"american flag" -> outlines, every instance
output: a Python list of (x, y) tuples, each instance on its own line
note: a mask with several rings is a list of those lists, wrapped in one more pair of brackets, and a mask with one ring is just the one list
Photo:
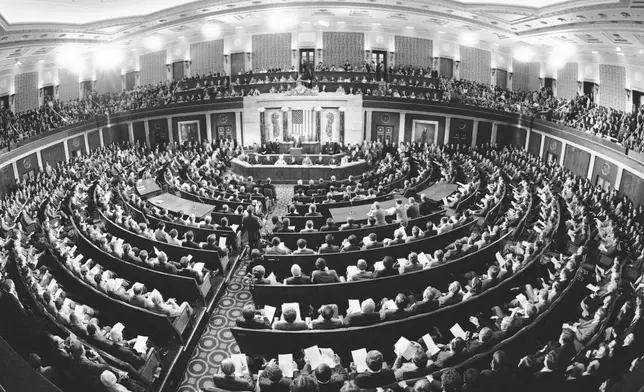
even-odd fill
[(297, 110), (292, 110), (292, 130), (293, 136), (299, 136), (302, 140), (311, 141), (315, 141), (315, 112), (310, 107), (309, 109)]

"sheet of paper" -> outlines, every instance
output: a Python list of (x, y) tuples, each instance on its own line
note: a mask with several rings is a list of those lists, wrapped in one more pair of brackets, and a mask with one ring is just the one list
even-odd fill
[(142, 336), (138, 335), (133, 348), (138, 352), (144, 355), (147, 351), (147, 345), (148, 337), (146, 336)]
[(247, 359), (245, 354), (241, 353), (242, 354), (233, 354), (232, 353), (231, 358), (235, 365), (235, 373), (237, 376), (241, 376), (245, 374), (248, 374), (248, 368)]
[(347, 276), (353, 276), (357, 274), (358, 273), (358, 269), (357, 266), (351, 265), (349, 266), (347, 266), (346, 270), (347, 272)]
[(330, 348), (319, 348), (322, 358), (323, 362), (332, 368), (334, 368), (336, 365), (335, 359), (335, 355), (334, 351)]
[(600, 288), (592, 284), (589, 284), (585, 287), (587, 288), (595, 293), (600, 290)]
[(116, 280), (115, 278), (116, 287), (121, 287), (123, 285), (124, 279), (122, 278), (117, 278)]
[(501, 254), (498, 252), (496, 252), (495, 255), (496, 259), (499, 264), (504, 265), (505, 263), (505, 261)]
[(383, 270), (385, 269), (384, 264), (382, 261), (379, 261), (374, 263), (374, 270), (377, 271)]
[(112, 331), (121, 332), (124, 330), (124, 325), (122, 323), (118, 322), (112, 327)]
[(232, 229), (232, 230), (236, 232), (239, 226), (240, 225), (235, 224), (231, 224), (230, 226)]
[(278, 363), (279, 367), (282, 371), (284, 377), (288, 377), (292, 379), (294, 371), (293, 366), (293, 358), (292, 354), (279, 354), (278, 357)]
[(63, 303), (62, 307), (65, 308), (69, 308), (69, 307), (71, 303), (71, 299), (67, 297), (66, 297), (63, 302)]
[(421, 264), (425, 265), (430, 263), (430, 261), (426, 255), (422, 252), (418, 254), (418, 259)]
[(161, 252), (157, 249), (159, 248), (154, 247), (153, 248), (155, 255), (157, 255), (157, 257), (160, 253)]
[(410, 341), (404, 337), (400, 337), (398, 341), (395, 344), (394, 349), (395, 347), (395, 352), (399, 354), (406, 359), (409, 360), (412, 358), (416, 350), (415, 350), (414, 346), (412, 346)]
[(295, 309), (297, 316), (297, 320), (302, 320), (300, 312), (300, 308), (299, 303), (284, 303), (281, 308), (282, 312), (282, 316), (286, 308), (291, 308)]
[(529, 302), (524, 294), (518, 294), (516, 297), (516, 298), (519, 302), (521, 306), (524, 310), (528, 308), (529, 304)]
[(386, 301), (384, 305), (385, 306), (387, 310), (392, 309), (398, 309), (397, 304), (396, 306), (395, 301), (390, 299), (391, 300)]
[(90, 271), (93, 275), (95, 275), (99, 273), (100, 271), (100, 265), (96, 264)]
[(276, 308), (269, 305), (265, 305), (263, 310), (267, 319), (272, 323), (276, 310)]
[(199, 263), (195, 263), (192, 269), (198, 272), (202, 272), (205, 265), (206, 264), (201, 262)]
[(223, 236), (219, 238), (219, 247), (223, 249), (227, 248), (226, 247), (227, 238), (224, 236)]
[(397, 261), (399, 265), (407, 265), (408, 261), (406, 258), (398, 258)]
[(73, 263), (80, 263), (80, 262), (83, 258), (84, 256), (81, 254), (77, 255), (73, 260)]
[(295, 226), (288, 226), (288, 229), (292, 231), (295, 231)]
[(455, 337), (459, 337), (465, 340), (466, 339), (466, 335), (464, 331), (458, 323), (456, 323), (452, 328), (451, 326), (450, 331)]
[(51, 280), (47, 288), (47, 290), (51, 292), (57, 284), (56, 279), (51, 279)]
[(192, 260), (193, 256), (194, 255), (190, 254), (186, 256), (186, 257), (189, 263), (191, 260)]
[(63, 290), (61, 289), (63, 288), (58, 288), (58, 289), (53, 296), (53, 300), (56, 301), (60, 295), (61, 295)]
[(74, 310), (75, 315), (80, 318), (82, 318), (84, 315), (84, 308), (82, 305), (76, 304), (76, 306)]
[(359, 313), (361, 312), (361, 308), (360, 301), (356, 299), (350, 299), (348, 300), (349, 308), (349, 313)]
[(353, 362), (355, 363), (357, 370), (358, 373), (363, 372), (367, 370), (366, 360), (367, 354), (367, 349), (363, 348), (358, 350), (353, 350), (351, 351)]
[(440, 352), (440, 348), (436, 345), (432, 338), (429, 334), (425, 334), (422, 338), (424, 342), (427, 347), (427, 350), (431, 356), (435, 355), (436, 353)]
[(312, 369), (316, 369), (322, 362), (323, 364), (323, 359), (319, 349), (317, 345), (315, 345), (308, 348), (304, 349), (304, 353), (310, 364)]

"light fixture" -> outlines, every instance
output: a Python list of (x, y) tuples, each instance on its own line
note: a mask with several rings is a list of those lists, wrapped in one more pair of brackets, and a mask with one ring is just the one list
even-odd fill
[(337, 24), (346, 24), (346, 22), (344, 21), (337, 21)]
[(180, 40), (185, 38), (183, 36), (179, 36), (178, 39)]
[(493, 46), (498, 47), (501, 45), (498, 43), (493, 43)]
[(522, 62), (528, 62), (532, 60), (535, 55), (535, 51), (531, 48), (529, 47), (523, 46), (518, 48), (514, 50), (513, 56), (517, 61)]
[(22, 64), (20, 60), (16, 59), (15, 62), (15, 66), (20, 66)]
[(115, 44), (108, 44), (100, 46), (95, 49), (94, 54), (95, 63), (99, 68), (106, 69), (111, 69), (116, 67), (120, 65), (123, 60), (123, 55), (121, 47)]
[(598, 54), (599, 52), (595, 50), (594, 50), (590, 53), (594, 54)]
[(243, 26), (237, 26), (234, 28), (238, 30), (243, 28)]
[(262, 113), (266, 111), (266, 108), (265, 107), (262, 107), (258, 108), (258, 110), (261, 114)]
[(317, 112), (319, 112), (323, 109), (319, 106), (317, 106), (313, 109)]
[(373, 22), (372, 25), (376, 26), (380, 26), (381, 24), (377, 22)]
[(328, 21), (324, 20), (320, 20), (319, 22), (318, 20), (318, 25), (324, 27), (329, 27), (329, 25), (330, 25)]
[(150, 36), (149, 36), (144, 39), (144, 43), (145, 47), (151, 50), (157, 50), (161, 48), (163, 43), (162, 42), (161, 37), (160, 37), (156, 35), (152, 35)]
[(621, 52), (621, 47), (617, 46), (616, 49), (617, 52)]
[(478, 35), (472, 32), (466, 32), (461, 35), (461, 41), (464, 45), (468, 46), (472, 46), (478, 43), (479, 39)]
[(619, 52), (621, 53), (617, 53), (618, 56), (623, 56), (626, 54)]
[(406, 26), (407, 29), (414, 29), (414, 26)]
[(446, 32), (442, 31), (436, 31), (440, 34), (444, 34)]
[(219, 36), (221, 32), (221, 28), (218, 24), (212, 23), (206, 23), (202, 28), (202, 32), (205, 37), (209, 38), (213, 38)]
[(38, 60), (39, 63), (42, 63), (46, 60), (43, 59)]
[(304, 24), (311, 24), (311, 22), (309, 21), (304, 21), (300, 23)]
[(281, 111), (284, 112), (288, 112), (289, 110), (289, 108), (284, 106), (284, 107), (281, 108)]

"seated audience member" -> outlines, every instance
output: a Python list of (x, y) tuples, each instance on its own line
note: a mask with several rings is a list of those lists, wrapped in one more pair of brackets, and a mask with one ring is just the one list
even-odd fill
[(364, 259), (360, 259), (356, 264), (357, 272), (347, 277), (347, 281), (357, 281), (364, 280), (373, 279), (373, 273), (367, 270), (368, 264)]
[(237, 327), (243, 328), (254, 329), (271, 329), (271, 323), (262, 313), (262, 312), (255, 309), (254, 305), (248, 304), (243, 307), (242, 312), (242, 317), (236, 319), (236, 323)]
[(268, 364), (264, 370), (260, 373), (258, 382), (260, 391), (258, 392), (291, 392), (292, 379), (284, 376), (276, 360), (272, 359)]
[(355, 221), (353, 217), (348, 217), (345, 224), (341, 225), (339, 229), (341, 231), (348, 230), (359, 229), (360, 227), (360, 225), (355, 223)]
[(300, 266), (295, 263), (291, 268), (291, 272), (292, 276), (284, 280), (285, 285), (295, 285), (312, 284), (311, 278), (302, 274)]
[[(236, 366), (232, 359), (227, 358), (222, 361), (220, 366), (221, 374), (217, 374), (213, 375), (213, 382), (215, 387), (230, 391), (244, 391), (255, 392), (255, 386), (250, 376), (245, 373), (240, 376), (236, 375)], [(247, 373), (249, 369), (245, 369)], [(203, 390), (207, 392), (207, 389)]]
[(197, 249), (201, 249), (202, 248), (200, 244), (195, 242), (194, 239), (194, 233), (191, 231), (187, 231), (184, 236), (185, 240), (182, 242), (182, 246), (185, 247)]
[(290, 227), (290, 219), (286, 217), (282, 219), (280, 227), (276, 229), (274, 228), (273, 232), (276, 233), (294, 233), (295, 231), (294, 227)]
[(307, 375), (311, 374), (317, 384), (317, 392), (339, 392), (345, 382), (349, 379), (349, 375), (346, 370), (339, 361), (339, 357), (336, 356), (335, 367), (331, 368), (330, 364), (323, 363), (319, 364), (315, 369), (311, 369), (310, 363), (306, 363), (301, 373), (303, 375)]
[(380, 310), (381, 320), (386, 321), (398, 320), (406, 318), (410, 316), (415, 312), (416, 308), (416, 304), (410, 304), (409, 298), (405, 294), (399, 293), (396, 297), (394, 301), (394, 307), (390, 310), (386, 305)]
[(428, 286), (423, 292), (423, 300), (415, 303), (417, 313), (425, 313), (433, 311), (439, 308), (439, 299), (441, 292), (432, 286)]
[(380, 248), (384, 247), (384, 246), (383, 242), (379, 242), (377, 239), (377, 235), (374, 233), (370, 233), (368, 236), (368, 241), (364, 244), (363, 249), (364, 250), (372, 249), (376, 248)]
[(368, 369), (361, 373), (355, 373), (354, 380), (357, 385), (362, 389), (372, 389), (396, 382), (394, 371), (389, 368), (383, 368), (384, 359), (382, 354), (379, 351), (374, 350), (367, 352), (366, 363)]
[(390, 256), (385, 256), (382, 261), (383, 269), (376, 269), (374, 273), (374, 278), (379, 278), (399, 275), (399, 270), (395, 266), (395, 260)]
[(430, 372), (431, 368), (427, 368), (428, 360), (427, 354), (422, 349), (418, 343), (412, 341), (411, 344), (415, 346), (417, 350), (413, 355), (409, 362), (404, 362), (401, 353), (397, 353), (396, 359), (393, 366), (394, 373), (397, 380), (409, 379), (422, 377)]
[(251, 275), (252, 283), (256, 285), (261, 284), (265, 284), (269, 285), (274, 283), (269, 279), (265, 277), (265, 275), (266, 271), (264, 266), (260, 265), (257, 265), (253, 267), (251, 271)]
[(271, 241), (272, 246), (265, 249), (264, 253), (267, 255), (286, 255), (291, 254), (291, 250), (284, 245), (281, 241), (279, 237), (274, 237)]
[(361, 307), (360, 311), (353, 310), (351, 311), (347, 311), (347, 316), (343, 320), (343, 324), (348, 327), (355, 326), (366, 326), (376, 324), (380, 322), (381, 318), (379, 313), (375, 312), (375, 302), (370, 298), (365, 300), (361, 303)]
[(461, 286), (459, 282), (455, 281), (449, 285), (447, 293), (439, 298), (439, 303), (441, 307), (447, 306), (461, 302), (463, 297), (463, 294), (461, 290)]
[(464, 356), (465, 342), (462, 338), (456, 337), (450, 342), (448, 350), (445, 350), (438, 353), (434, 362), (433, 367), (438, 368), (451, 367), (459, 363), (463, 360)]
[(301, 238), (297, 240), (297, 249), (292, 253), (295, 254), (314, 254), (317, 253), (313, 250), (307, 247), (307, 241)]
[(408, 273), (410, 272), (419, 271), (423, 269), (423, 265), (419, 261), (417, 253), (413, 252), (407, 257), (407, 262), (399, 266), (399, 270), (400, 274)]
[(317, 330), (326, 330), (339, 328), (343, 327), (343, 323), (341, 319), (337, 317), (334, 317), (337, 310), (337, 305), (324, 305), (320, 310), (320, 317), (316, 320), (312, 320), (312, 329)]
[(307, 330), (309, 329), (308, 325), (303, 320), (297, 320), (297, 313), (295, 309), (288, 307), (284, 311), (282, 315), (283, 320), (279, 320), (273, 323), (272, 328), (276, 330), (292, 331)]
[(314, 224), (312, 220), (307, 220), (305, 224), (305, 228), (304, 228), (300, 230), (301, 233), (310, 232), (315, 232), (318, 230), (314, 228)]
[(314, 284), (335, 283), (339, 282), (340, 280), (335, 270), (330, 270), (327, 268), (326, 261), (322, 258), (318, 258), (315, 263), (316, 270), (312, 272), (312, 281)]
[(219, 247), (217, 238), (216, 234), (210, 234), (207, 238), (207, 242), (203, 247), (203, 249), (217, 252), (220, 258), (224, 257), (228, 254), (228, 250), (224, 248)]
[(352, 234), (347, 238), (344, 240), (340, 251), (345, 252), (356, 251), (362, 249), (358, 245), (358, 241), (356, 236)]
[(165, 232), (165, 223), (161, 222), (159, 222), (157, 226), (157, 230), (154, 233), (155, 239), (160, 242), (168, 242), (168, 233)]
[(336, 245), (333, 244), (334, 239), (333, 235), (329, 234), (328, 233), (325, 237), (325, 243), (321, 245), (318, 251), (318, 253), (322, 254), (329, 253), (335, 253), (340, 252), (340, 247)]
[(304, 215), (307, 217), (320, 217), (322, 216), (321, 213), (317, 212), (317, 208), (315, 204), (311, 204), (309, 207), (309, 212), (308, 212)]
[(338, 227), (334, 220), (331, 218), (327, 218), (326, 223), (325, 225), (320, 228), (321, 233), (322, 232), (327, 231), (337, 231), (338, 229)]

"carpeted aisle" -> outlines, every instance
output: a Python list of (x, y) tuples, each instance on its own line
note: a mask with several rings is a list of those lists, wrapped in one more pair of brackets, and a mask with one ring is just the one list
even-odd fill
[[(204, 332), (188, 363), (186, 371), (183, 376), (177, 392), (200, 392), (203, 387), (214, 387), (211, 376), (219, 371), (219, 365), (222, 360), (233, 354), (239, 353), (239, 348), (232, 335), (229, 328), (235, 325), (235, 320), (241, 316), (241, 309), (247, 304), (252, 302), (252, 297), (244, 282), (248, 260), (243, 260), (233, 275), (215, 310), (211, 316), (209, 323)], [(278, 200), (271, 213), (276, 215), (281, 216), (286, 215), (288, 202), (293, 198), (293, 185), (277, 185), (276, 188)]]

